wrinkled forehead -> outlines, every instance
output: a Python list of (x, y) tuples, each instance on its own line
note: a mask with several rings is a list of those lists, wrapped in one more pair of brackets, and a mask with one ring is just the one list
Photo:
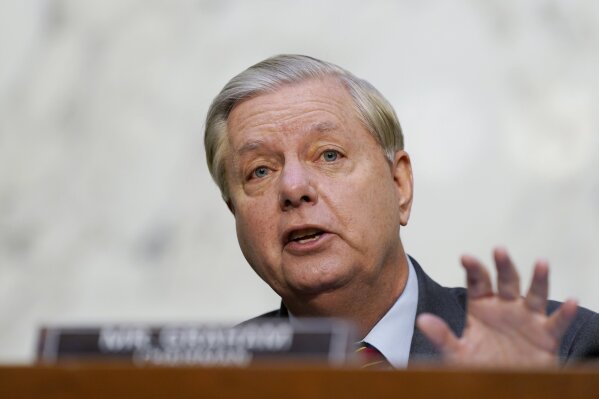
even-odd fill
[(327, 77), (323, 79), (311, 79), (296, 83), (282, 85), (271, 91), (255, 95), (236, 104), (229, 114), (227, 121), (227, 133), (231, 150), (237, 151), (247, 137), (263, 134), (285, 132), (324, 132), (361, 122), (353, 99), (349, 92), (339, 79), (334, 77)]

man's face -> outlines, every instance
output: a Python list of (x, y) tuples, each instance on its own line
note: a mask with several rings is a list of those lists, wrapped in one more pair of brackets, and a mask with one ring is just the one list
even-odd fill
[(409, 158), (405, 152), (399, 151), (394, 162), (388, 160), (375, 139), (358, 120), (351, 96), (334, 77), (321, 80), (311, 80), (281, 87), (273, 93), (260, 95), (238, 104), (231, 112), (228, 121), (229, 154), (226, 160), (226, 174), (231, 196), (230, 206), (235, 216), (238, 239), (243, 253), (252, 267), (286, 302), (343, 289), (359, 289), (376, 286), (391, 268), (397, 268), (403, 252), (399, 238), (399, 225), (407, 223), (412, 197), (412, 179)]

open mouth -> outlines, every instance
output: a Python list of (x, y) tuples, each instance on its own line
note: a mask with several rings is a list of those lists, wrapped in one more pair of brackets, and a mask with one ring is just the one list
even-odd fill
[(313, 228), (303, 229), (293, 231), (289, 234), (287, 238), (286, 243), (293, 242), (297, 242), (302, 244), (318, 240), (325, 232), (319, 229)]

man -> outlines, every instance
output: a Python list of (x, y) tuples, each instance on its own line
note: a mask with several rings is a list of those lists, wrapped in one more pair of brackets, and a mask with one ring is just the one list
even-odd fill
[(464, 364), (545, 366), (555, 364), (559, 357), (574, 359), (584, 356), (598, 346), (599, 317), (570, 300), (561, 305), (547, 301), (548, 269), (545, 261), (537, 261), (530, 289), (524, 298), (520, 296), (519, 277), (505, 250), (496, 248), (494, 254), (498, 275), (498, 292), (493, 292), (488, 272), (475, 258), (463, 257), (462, 262), (467, 274), (468, 290), (442, 288), (430, 279), (415, 261), (406, 255), (400, 237), (400, 227), (408, 224), (413, 195), (413, 182), (410, 158), (404, 150), (401, 128), (392, 107), (374, 87), (338, 66), (305, 56), (281, 55), (260, 62), (230, 80), (211, 105), (206, 121), (205, 144), (209, 169), (235, 219), (238, 239), (242, 252), (254, 270), (282, 299), (282, 308), (262, 317), (341, 317), (355, 322), (363, 341), (377, 348), (393, 366), (400, 367), (418, 356), (441, 356), (448, 362)]

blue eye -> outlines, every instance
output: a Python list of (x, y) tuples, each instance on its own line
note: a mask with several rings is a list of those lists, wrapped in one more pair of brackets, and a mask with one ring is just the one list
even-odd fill
[(326, 150), (322, 155), (323, 159), (328, 162), (332, 162), (338, 159), (339, 154), (337, 151), (333, 150)]
[(268, 169), (265, 167), (264, 166), (260, 166), (253, 171), (253, 175), (258, 178), (262, 178), (267, 176), (268, 172)]

